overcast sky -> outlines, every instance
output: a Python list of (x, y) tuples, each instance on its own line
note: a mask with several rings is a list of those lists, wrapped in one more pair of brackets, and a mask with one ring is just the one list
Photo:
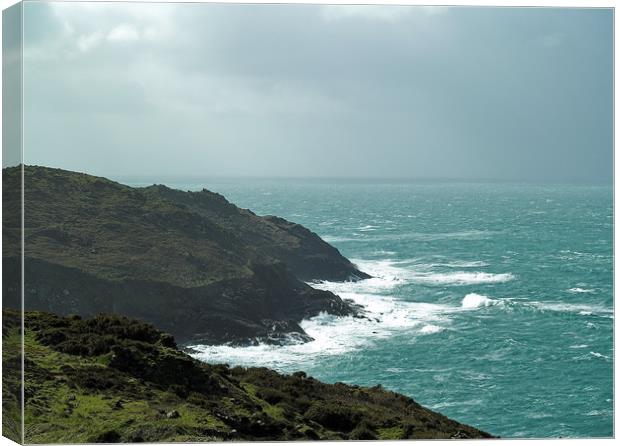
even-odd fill
[(99, 174), (299, 176), (611, 181), (612, 174), (612, 13), (610, 9), (459, 8), (375, 6), (37, 3), (25, 3), (24, 78), (25, 162)]

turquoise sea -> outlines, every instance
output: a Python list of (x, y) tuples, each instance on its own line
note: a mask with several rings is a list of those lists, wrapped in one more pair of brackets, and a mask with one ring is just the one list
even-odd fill
[(364, 305), (370, 320), (321, 315), (301, 324), (316, 341), (305, 344), (238, 348), (199, 346), (198, 359), (211, 362), (270, 367), (285, 372), (303, 370), (322, 381), (377, 385), (409, 395), (422, 404), (455, 419), (503, 437), (609, 437), (613, 435), (613, 193), (612, 186), (431, 182), (307, 180), (186, 180), (163, 181), (171, 187), (187, 190), (209, 189), (221, 193), (233, 203), (262, 215), (274, 214), (305, 225), (334, 246), (374, 278), (356, 283), (321, 283), (316, 285)]

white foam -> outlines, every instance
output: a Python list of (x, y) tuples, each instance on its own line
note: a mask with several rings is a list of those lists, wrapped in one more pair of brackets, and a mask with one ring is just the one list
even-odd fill
[(366, 272), (372, 276), (370, 279), (356, 282), (321, 282), (312, 284), (313, 287), (331, 291), (337, 294), (345, 293), (378, 294), (385, 294), (394, 288), (407, 282), (410, 275), (409, 271), (403, 268), (397, 266), (397, 262), (389, 259), (370, 261), (366, 260), (352, 259), (352, 262), (362, 271)]
[(484, 267), (489, 266), (489, 263), (481, 261), (452, 261), (454, 262), (440, 263), (429, 264), (430, 267), (435, 267), (440, 266), (438, 267), (457, 268), (471, 268)]
[[(322, 313), (315, 317), (302, 321), (299, 326), (314, 340), (304, 344), (282, 345), (261, 345), (245, 347), (215, 346), (190, 346), (198, 352), (192, 354), (195, 358), (208, 362), (225, 362), (231, 364), (249, 366), (266, 366), (280, 370), (309, 367), (318, 359), (346, 353), (364, 348), (371, 348), (375, 343), (399, 333), (416, 333), (415, 328), (435, 322), (450, 323), (445, 314), (450, 311), (450, 307), (436, 304), (404, 301), (393, 297), (360, 293), (351, 291), (363, 286), (364, 281), (334, 284), (340, 288), (339, 295), (344, 299), (349, 299), (365, 308), (365, 318), (341, 317)], [(321, 288), (329, 290), (329, 283), (322, 283)], [(349, 291), (342, 292), (347, 286)]]
[(392, 256), (398, 253), (394, 252), (396, 251), (381, 250), (377, 250), (372, 253), (375, 255), (383, 255)]
[(513, 280), (514, 276), (510, 273), (503, 273), (497, 274), (482, 272), (460, 272), (446, 273), (419, 273), (412, 279), (416, 282), (424, 284), (437, 285), (466, 285), (492, 283), (501, 283)]
[[(510, 273), (495, 273), (464, 271), (436, 272), (432, 269), (440, 264), (419, 264), (417, 259), (410, 259), (395, 261), (391, 259), (373, 260), (373, 261), (355, 259), (351, 260), (360, 269), (372, 275), (373, 279), (363, 281), (364, 285), (371, 288), (379, 286), (383, 289), (406, 283), (418, 283), (428, 285), (452, 286), (494, 283), (501, 283), (513, 280), (515, 276)], [(461, 268), (480, 266), (479, 262), (463, 262)], [(459, 267), (459, 262), (450, 263), (455, 267)]]
[(586, 289), (578, 287), (574, 287), (567, 290), (570, 293), (592, 293), (596, 291), (592, 289)]
[(482, 307), (482, 306), (487, 307), (498, 303), (498, 301), (491, 299), (486, 296), (475, 293), (469, 293), (463, 298), (462, 303), (462, 308), (472, 309)]
[(358, 228), (356, 229), (363, 232), (374, 231), (380, 227), (373, 225), (366, 225)]
[[(511, 273), (501, 273), (471, 272), (463, 271), (445, 272), (439, 273), (431, 270), (436, 264), (420, 264), (418, 259), (408, 259), (396, 261), (391, 259), (371, 260), (352, 259), (353, 263), (362, 271), (369, 273), (372, 277), (366, 280), (355, 282), (321, 282), (311, 284), (316, 288), (328, 290), (340, 295), (348, 293), (371, 294), (379, 294), (383, 296), (389, 293), (397, 287), (411, 283), (417, 283), (427, 285), (449, 286), (468, 285), (506, 282), (515, 279)], [(471, 267), (478, 266), (480, 262), (467, 262)], [(455, 261), (454, 265), (464, 265)]]
[(593, 410), (588, 412), (584, 415), (589, 416), (606, 416), (611, 415), (614, 413), (612, 411), (606, 410)]
[(484, 230), (465, 230), (463, 231), (444, 233), (410, 233), (408, 238), (411, 238), (422, 241), (434, 241), (450, 239), (457, 240), (477, 240), (489, 238), (495, 232)]
[[(347, 241), (371, 241), (408, 240), (415, 240), (424, 242), (428, 242), (444, 240), (478, 240), (487, 239), (496, 233), (492, 231), (471, 230), (448, 233), (421, 233), (417, 232), (377, 235), (373, 237), (359, 238), (344, 238)], [(374, 231), (380, 227), (371, 225), (354, 228), (348, 228), (362, 232), (362, 234), (353, 232), (354, 235), (363, 236), (368, 236), (367, 232)], [(321, 236), (325, 241), (343, 241), (343, 238), (337, 237)]]
[(610, 359), (610, 357), (597, 352), (590, 351), (590, 354), (595, 357), (605, 359)]
[(420, 331), (420, 333), (425, 334), (432, 334), (440, 332), (444, 330), (444, 328), (436, 325), (428, 324), (430, 325), (425, 325)]
[(547, 311), (561, 312), (576, 313), (582, 315), (594, 315), (606, 317), (613, 316), (613, 309), (600, 305), (576, 304), (558, 302), (544, 301), (540, 302), (536, 301), (531, 301), (525, 304), (535, 307), (540, 310)]
[(360, 239), (350, 237), (332, 236), (324, 235), (320, 237), (326, 242), (331, 243), (348, 242), (355, 241), (359, 241)]

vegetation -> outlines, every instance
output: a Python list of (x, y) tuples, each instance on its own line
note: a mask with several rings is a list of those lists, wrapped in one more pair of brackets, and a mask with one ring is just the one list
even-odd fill
[[(342, 384), (324, 384), (301, 372), (286, 376), (264, 368), (244, 368), (200, 363), (177, 349), (173, 338), (148, 324), (115, 315), (100, 315), (86, 320), (76, 316), (63, 317), (41, 312), (26, 312), (25, 317), (25, 443), (57, 443), (163, 441), (345, 439), (468, 438), (490, 437), (486, 433), (456, 422), (422, 407), (410, 398), (377, 387), (367, 388)], [(19, 358), (21, 321), (18, 313), (6, 309), (3, 313), (4, 348), (2, 361), (6, 364)], [(19, 413), (19, 368), (9, 368), (3, 381), (4, 401), (4, 419), (9, 420)], [(10, 431), (5, 423), (4, 434), (17, 439), (18, 432)]]

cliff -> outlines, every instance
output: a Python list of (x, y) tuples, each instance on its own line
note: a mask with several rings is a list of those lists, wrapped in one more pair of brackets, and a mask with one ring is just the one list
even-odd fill
[[(244, 368), (200, 363), (177, 349), (173, 338), (148, 324), (114, 315), (100, 315), (94, 318), (63, 317), (41, 312), (26, 312), (25, 317), (25, 407), (26, 443), (147, 442), (253, 440), (483, 438), (491, 435), (424, 408), (410, 398), (376, 387), (368, 388), (341, 384), (324, 384), (300, 372), (285, 376), (263, 368)], [(18, 418), (21, 389), (18, 368), (9, 365), (21, 363), (20, 317), (17, 312), (6, 309), (3, 313), (3, 361), (6, 366), (3, 382), (4, 434), (17, 440), (19, 433), (9, 421)]]
[[(25, 231), (25, 308), (86, 316), (103, 312), (124, 314), (148, 321), (173, 334), (180, 340), (213, 343), (280, 342), (283, 337), (294, 336), (301, 340), (308, 339), (297, 322), (323, 311), (338, 315), (353, 314), (357, 309), (330, 292), (313, 289), (304, 281), (321, 280), (354, 280), (367, 277), (335, 249), (306, 228), (276, 217), (261, 217), (231, 204), (221, 195), (204, 190), (200, 192), (183, 192), (160, 186), (133, 188), (99, 177), (47, 167), (24, 166)], [(20, 168), (3, 169), (3, 211), (3, 264), (5, 296), (17, 296), (20, 259), (13, 254), (18, 246), (20, 221), (12, 210), (19, 195), (10, 192), (19, 189)], [(4, 303), (17, 307), (18, 301)]]

